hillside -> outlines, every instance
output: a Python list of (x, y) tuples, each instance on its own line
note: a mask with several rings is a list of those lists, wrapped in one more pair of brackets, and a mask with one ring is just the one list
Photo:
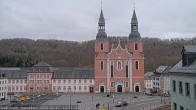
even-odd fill
[[(50, 64), (51, 66), (56, 67), (93, 67), (94, 63), (94, 40), (82, 42), (67, 41), (57, 40), (36, 40), (28, 39), (19, 38), (15, 39), (4, 39), (0, 40), (0, 66), (5, 67), (28, 67), (42, 60)], [(162, 40), (157, 38), (143, 38), (144, 45), (145, 65), (145, 71), (153, 71), (160, 65), (172, 65), (176, 63), (181, 57), (181, 50), (183, 45), (194, 44), (196, 44), (196, 38), (190, 39), (166, 39)], [(125, 47), (125, 43), (127, 42), (127, 38), (125, 37), (110, 37), (108, 38), (111, 45), (112, 43), (116, 45), (117, 45), (118, 41), (119, 38), (121, 39), (121, 43), (122, 47)]]

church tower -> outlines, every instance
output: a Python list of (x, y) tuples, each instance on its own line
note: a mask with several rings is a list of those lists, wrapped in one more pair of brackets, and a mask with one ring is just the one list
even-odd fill
[(132, 56), (132, 77), (133, 89), (131, 89), (135, 92), (139, 91), (144, 90), (144, 59), (143, 48), (143, 44), (140, 34), (138, 30), (138, 22), (136, 14), (135, 9), (134, 9), (131, 21), (131, 33), (129, 34), (128, 43), (128, 50), (130, 54), (131, 52)]
[(107, 35), (105, 31), (105, 20), (102, 9), (101, 10), (101, 11), (98, 24), (98, 32), (96, 37), (95, 46), (95, 58), (94, 62), (95, 68), (95, 84), (94, 88), (95, 90), (93, 91), (98, 92), (107, 92), (106, 87), (107, 89), (107, 83), (106, 85), (107, 81), (107, 54), (109, 51), (109, 43), (107, 37)]

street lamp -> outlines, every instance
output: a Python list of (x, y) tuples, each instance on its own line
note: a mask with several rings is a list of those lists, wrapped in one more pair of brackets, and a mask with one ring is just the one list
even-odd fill
[(68, 90), (70, 93), (70, 110), (71, 110), (71, 87), (69, 86)]

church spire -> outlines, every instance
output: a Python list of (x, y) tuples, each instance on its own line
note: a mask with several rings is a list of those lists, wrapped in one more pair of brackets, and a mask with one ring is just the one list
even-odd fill
[(142, 40), (141, 39), (140, 33), (138, 31), (138, 22), (136, 14), (135, 9), (134, 9), (131, 21), (131, 32), (129, 36), (129, 40), (138, 41)]
[(98, 32), (96, 38), (96, 40), (107, 40), (107, 34), (105, 32), (105, 20), (102, 9), (102, 0), (101, 2), (101, 11), (98, 23)]

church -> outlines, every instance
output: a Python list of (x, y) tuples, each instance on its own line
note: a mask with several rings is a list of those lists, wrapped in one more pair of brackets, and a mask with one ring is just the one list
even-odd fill
[(123, 47), (122, 47), (119, 40), (118, 46), (114, 48), (109, 42), (108, 39), (105, 28), (105, 20), (102, 8), (101, 10), (100, 17), (98, 23), (98, 32), (96, 36), (95, 47), (94, 71), (95, 77), (94, 91), (95, 93), (108, 92), (142, 92), (144, 89), (144, 60), (143, 47), (143, 43), (140, 34), (138, 30), (138, 22), (136, 14), (135, 9), (134, 9), (131, 21), (131, 33), (129, 34), (128, 41), (124, 49)]

